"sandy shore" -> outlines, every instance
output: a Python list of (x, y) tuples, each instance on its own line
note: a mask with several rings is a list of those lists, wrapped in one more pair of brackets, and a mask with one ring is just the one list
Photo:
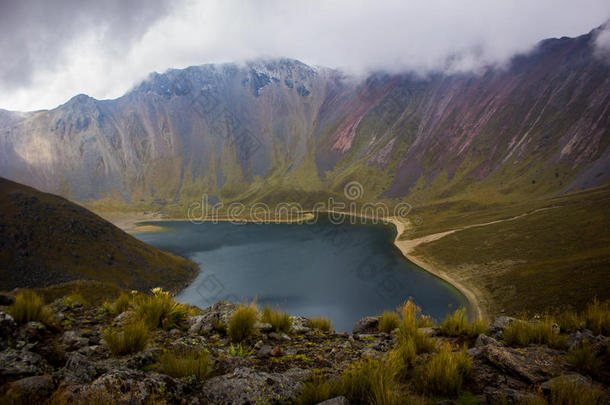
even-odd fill
[(428, 235), (420, 238), (404, 240), (399, 239), (402, 234), (406, 229), (406, 225), (401, 221), (392, 217), (388, 221), (394, 224), (397, 230), (397, 235), (394, 243), (407, 259), (428, 272), (442, 279), (453, 286), (465, 296), (469, 303), (469, 305), (474, 317), (479, 318), (485, 318), (486, 315), (475, 293), (472, 288), (467, 286), (444, 271), (437, 266), (422, 258), (414, 255), (413, 252), (418, 245), (434, 241), (442, 238), (457, 231), (458, 230), (454, 230)]

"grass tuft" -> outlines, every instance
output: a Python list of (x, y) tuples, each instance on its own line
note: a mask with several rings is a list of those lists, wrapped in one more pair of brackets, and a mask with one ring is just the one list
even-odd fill
[(466, 308), (460, 308), (450, 315), (448, 314), (440, 327), (441, 334), (448, 336), (466, 336), (473, 337), (477, 336), (481, 333), (485, 333), (487, 329), (487, 323), (483, 320), (476, 320), (470, 324), (466, 317)]
[(596, 334), (601, 334), (605, 336), (610, 335), (610, 301), (601, 302), (596, 299), (588, 305), (584, 315), (586, 327), (591, 330)]
[(303, 383), (299, 392), (295, 400), (295, 405), (314, 405), (331, 398), (334, 396), (334, 388), (327, 378), (325, 378), (321, 372), (314, 372), (312, 379)]
[(519, 321), (513, 322), (503, 330), (503, 341), (510, 346), (526, 346), (530, 344), (544, 344), (554, 348), (562, 349), (567, 346), (567, 338), (563, 336), (555, 329), (553, 320), (549, 317), (545, 317), (544, 319), (534, 322)]
[(117, 299), (113, 303), (104, 302), (103, 307), (105, 310), (114, 315), (118, 315), (128, 310), (130, 305), (131, 299), (129, 295), (125, 293), (121, 293)]
[(240, 343), (236, 345), (231, 344), (228, 350), (228, 352), (231, 356), (236, 357), (245, 358), (249, 357), (254, 353), (254, 349), (251, 348), (247, 346)]
[(379, 317), (378, 324), (378, 328), (380, 332), (390, 333), (397, 328), (400, 322), (400, 317), (396, 312), (392, 311), (384, 311)]
[(189, 314), (189, 309), (184, 305), (175, 301), (170, 293), (162, 290), (159, 288), (155, 288), (152, 295), (137, 294), (134, 298), (134, 307), (137, 315), (141, 319), (151, 328), (158, 328), (169, 329), (181, 327)]
[(568, 353), (567, 358), (570, 364), (576, 369), (581, 372), (595, 375), (601, 368), (604, 365), (601, 359), (597, 358), (589, 342), (585, 340), (580, 347), (575, 348)]
[(457, 352), (453, 352), (450, 344), (447, 343), (441, 347), (438, 353), (434, 354), (426, 364), (415, 369), (415, 378), (416, 384), (421, 391), (426, 394), (452, 396), (456, 396), (460, 391), (465, 379), (469, 376), (472, 368), (472, 359), (468, 355), (465, 348)]
[(325, 332), (328, 332), (332, 330), (332, 324), (330, 319), (329, 318), (321, 317), (315, 317), (308, 320), (307, 324), (309, 328), (318, 329)]
[(268, 306), (265, 306), (263, 311), (261, 320), (263, 322), (271, 324), (276, 332), (283, 332), (288, 333), (292, 325), (290, 314), (280, 311), (278, 307), (277, 311)]
[(357, 405), (373, 404), (380, 405), (397, 405), (402, 403), (396, 394), (398, 388), (395, 381), (392, 368), (377, 360), (365, 359), (352, 364), (342, 375), (337, 384), (336, 390), (339, 395), (343, 395), (348, 399), (350, 404)]
[(554, 405), (594, 405), (600, 402), (602, 397), (602, 393), (600, 389), (588, 384), (583, 384), (569, 379), (565, 377), (560, 377), (550, 383), (550, 403)]
[(128, 324), (120, 328), (108, 329), (103, 334), (103, 338), (112, 354), (120, 356), (141, 351), (145, 348), (150, 337), (149, 330), (145, 322), (141, 320), (136, 322)]
[(258, 310), (253, 302), (249, 305), (242, 305), (234, 312), (229, 321), (227, 329), (227, 333), (233, 342), (240, 342), (252, 335), (255, 330), (254, 326), (259, 316)]
[(18, 324), (26, 323), (31, 321), (35, 321), (47, 324), (51, 323), (53, 319), (53, 314), (50, 308), (45, 305), (43, 299), (34, 292), (30, 290), (25, 290), (17, 294), (15, 302), (8, 308), (8, 312)]
[(200, 349), (189, 349), (172, 352), (166, 352), (161, 355), (160, 360), (161, 371), (166, 374), (175, 378), (179, 378), (193, 376), (200, 380), (204, 380), (210, 373), (210, 363), (209, 354), (206, 350)]

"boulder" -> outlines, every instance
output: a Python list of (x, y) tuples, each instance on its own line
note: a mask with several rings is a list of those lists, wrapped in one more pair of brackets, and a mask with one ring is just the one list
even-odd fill
[(21, 396), (28, 397), (29, 400), (33, 399), (32, 397), (41, 399), (50, 397), (54, 390), (55, 386), (53, 379), (50, 375), (42, 375), (40, 376), (36, 376), (28, 377), (15, 381), (10, 384), (10, 390)]
[(89, 360), (83, 355), (76, 353), (69, 353), (63, 372), (64, 374), (64, 379), (69, 385), (76, 384), (83, 384), (91, 382), (97, 375), (99, 371), (95, 363)]
[(485, 346), (489, 344), (491, 344), (497, 346), (502, 346), (502, 344), (495, 339), (484, 334), (479, 334), (475, 342), (475, 347), (477, 348)]
[(271, 356), (272, 348), (271, 346), (267, 345), (262, 345), (257, 351), (255, 356), (258, 358), (267, 358)]
[(471, 349), (470, 353), (476, 357), (481, 358), (496, 368), (508, 374), (531, 383), (539, 383), (553, 376), (558, 375), (565, 369), (565, 361), (557, 352), (542, 346), (525, 348), (518, 350), (493, 344), (489, 344), (481, 348)]
[(146, 373), (138, 371), (121, 369), (109, 371), (99, 377), (89, 385), (83, 386), (76, 392), (76, 397), (80, 402), (96, 401), (97, 404), (100, 401), (116, 404), (125, 404), (144, 403), (151, 400), (154, 394), (165, 392), (172, 392), (173, 380), (167, 376), (155, 373)]
[(199, 315), (192, 317), (187, 320), (187, 324), (189, 325), (189, 332), (193, 334), (207, 334), (213, 331), (215, 321), (216, 322), (221, 322), (225, 324), (228, 324), (230, 318), (235, 311), (240, 305), (224, 301), (220, 301), (209, 307), (203, 309)]
[(425, 327), (423, 328), (418, 328), (418, 332), (422, 334), (430, 337), (434, 337), (438, 335), (439, 333), (439, 328)]
[(8, 314), (4, 312), (0, 311), (0, 342), (4, 342), (11, 336), (12, 336), (15, 331), (17, 326), (13, 318)]
[(553, 378), (549, 380), (542, 383), (541, 387), (544, 393), (550, 393), (551, 386), (557, 382), (564, 381), (574, 384), (584, 386), (588, 388), (591, 387), (592, 383), (591, 379), (580, 374), (576, 373), (572, 373), (568, 374), (565, 374), (561, 376)]
[(284, 404), (292, 403), (303, 381), (312, 377), (311, 371), (296, 368), (290, 369), (283, 373), (271, 373), (259, 371), (245, 367), (236, 369), (231, 373), (209, 379), (202, 390), (207, 396), (208, 401), (212, 403), (226, 403), (236, 405), (250, 404), (254, 402)]
[(63, 333), (61, 341), (64, 346), (65, 346), (67, 351), (74, 351), (86, 346), (89, 344), (89, 340), (86, 338), (81, 336), (75, 331), (70, 330)]
[(340, 396), (321, 402), (320, 402), (316, 405), (349, 405), (349, 401), (344, 396)]
[(298, 316), (293, 318), (290, 333), (293, 334), (305, 334), (311, 331), (312, 330), (308, 325), (308, 319), (304, 317), (300, 316)]
[(40, 375), (51, 369), (43, 358), (38, 354), (24, 349), (20, 350), (10, 348), (0, 353), (0, 376), (25, 376)]
[(378, 317), (366, 317), (359, 320), (354, 326), (352, 332), (354, 334), (374, 333), (378, 332)]
[(272, 332), (274, 328), (273, 327), (270, 323), (262, 322), (257, 321), (254, 326), (257, 329), (261, 332), (263, 333), (267, 333)]

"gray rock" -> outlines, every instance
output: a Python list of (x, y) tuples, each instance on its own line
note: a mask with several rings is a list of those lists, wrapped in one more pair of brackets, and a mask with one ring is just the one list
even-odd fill
[(254, 326), (255, 326), (255, 328), (264, 333), (268, 333), (273, 331), (273, 327), (270, 323), (262, 322), (257, 321)]
[(490, 332), (493, 336), (497, 337), (501, 337), (502, 333), (505, 328), (511, 324), (516, 321), (523, 322), (515, 318), (506, 316), (500, 316), (494, 320), (494, 321), (490, 326)]
[(154, 373), (144, 373), (139, 371), (118, 369), (109, 371), (104, 374), (95, 380), (89, 385), (81, 387), (76, 394), (78, 399), (85, 402), (99, 399), (101, 394), (106, 402), (117, 404), (125, 404), (144, 403), (150, 399), (156, 393), (167, 391), (167, 387), (172, 384), (171, 378), (167, 376)]
[(344, 396), (340, 396), (321, 402), (320, 402), (316, 405), (349, 405), (349, 401)]
[(312, 331), (312, 329), (308, 326), (308, 322), (307, 318), (299, 316), (293, 318), (292, 324), (290, 332), (292, 334), (305, 334)]
[(580, 374), (576, 373), (571, 373), (556, 377), (542, 383), (541, 385), (542, 391), (549, 394), (551, 386), (557, 382), (564, 381), (587, 387), (591, 387), (592, 383), (591, 379)]
[(131, 319), (135, 315), (135, 311), (127, 310), (118, 315), (114, 318), (114, 322), (119, 326), (123, 325)]
[(557, 352), (544, 347), (529, 347), (520, 350), (490, 344), (476, 349), (475, 356), (483, 358), (490, 364), (502, 371), (508, 374), (531, 383), (539, 383), (547, 379), (552, 376), (560, 374), (563, 370), (565, 366), (565, 362)]
[(378, 321), (378, 317), (365, 317), (358, 321), (354, 326), (352, 332), (354, 334), (373, 333), (377, 332)]
[(221, 322), (225, 324), (228, 324), (230, 318), (235, 311), (240, 305), (224, 301), (220, 301), (209, 307), (202, 310), (201, 314), (190, 318), (186, 321), (189, 326), (189, 332), (195, 334), (207, 334), (213, 331), (214, 322)]
[(64, 370), (64, 379), (69, 385), (74, 384), (84, 384), (90, 382), (98, 375), (99, 371), (95, 363), (89, 360), (83, 355), (75, 353), (68, 354), (68, 356)]
[(268, 345), (264, 345), (257, 350), (256, 355), (257, 358), (267, 358), (271, 356), (272, 347)]
[(66, 347), (66, 351), (74, 351), (86, 346), (89, 344), (89, 340), (86, 338), (81, 336), (75, 331), (66, 331), (63, 335), (61, 341)]
[(231, 373), (212, 378), (205, 383), (203, 390), (206, 394), (210, 403), (229, 403), (234, 405), (249, 404), (254, 402), (283, 404), (292, 403), (303, 381), (312, 377), (312, 371), (295, 368), (282, 373), (269, 373), (243, 367), (236, 369)]
[(39, 341), (43, 338), (45, 333), (47, 329), (45, 325), (40, 322), (34, 321), (30, 321), (23, 326), (20, 331), (20, 335), (26, 340), (31, 342), (35, 342)]
[(0, 311), (0, 340), (3, 342), (7, 340), (16, 330), (17, 326), (13, 318), (8, 314), (4, 312)]
[(273, 332), (268, 335), (270, 339), (276, 340), (279, 341), (290, 341), (291, 339), (288, 335), (284, 334), (280, 334)]
[(45, 398), (48, 398), (53, 393), (55, 385), (53, 379), (50, 375), (42, 375), (40, 376), (36, 376), (28, 377), (12, 382), (10, 386), (11, 391), (17, 392), (21, 395), (29, 397)]
[(27, 350), (18, 350), (10, 348), (0, 353), (0, 376), (24, 376), (39, 375), (43, 374), (50, 369), (47, 363), (39, 354), (31, 352)]
[(502, 346), (502, 344), (495, 339), (484, 334), (479, 334), (475, 342), (475, 348), (479, 348), (487, 345), (490, 344), (498, 346)]

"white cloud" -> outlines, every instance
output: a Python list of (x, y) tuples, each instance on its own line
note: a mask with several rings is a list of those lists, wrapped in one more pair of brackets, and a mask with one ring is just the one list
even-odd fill
[[(564, 0), (510, 1), (493, 2), (488, 0), (370, 1), (347, 0), (335, 1), (311, 0), (306, 2), (264, 0), (260, 1), (218, 0), (202, 1), (186, 0), (174, 3), (174, 8), (152, 19), (149, 25), (137, 20), (140, 25), (136, 35), (130, 30), (113, 33), (117, 26), (109, 17), (103, 23), (80, 26), (72, 31), (68, 40), (49, 45), (57, 56), (47, 64), (37, 59), (28, 80), (10, 86), (0, 81), (0, 108), (23, 110), (54, 107), (78, 93), (86, 93), (97, 98), (111, 98), (119, 96), (150, 72), (206, 63), (233, 61), (263, 57), (292, 57), (308, 63), (340, 68), (357, 74), (380, 69), (392, 71), (414, 70), (421, 72), (440, 69), (455, 71), (472, 70), (484, 64), (502, 63), (517, 52), (527, 51), (539, 40), (549, 37), (580, 35), (603, 23), (610, 15), (610, 4), (605, 0), (593, 0), (577, 2)], [(0, 44), (0, 50), (7, 52), (12, 48)], [(120, 24), (132, 24), (131, 19)]]

